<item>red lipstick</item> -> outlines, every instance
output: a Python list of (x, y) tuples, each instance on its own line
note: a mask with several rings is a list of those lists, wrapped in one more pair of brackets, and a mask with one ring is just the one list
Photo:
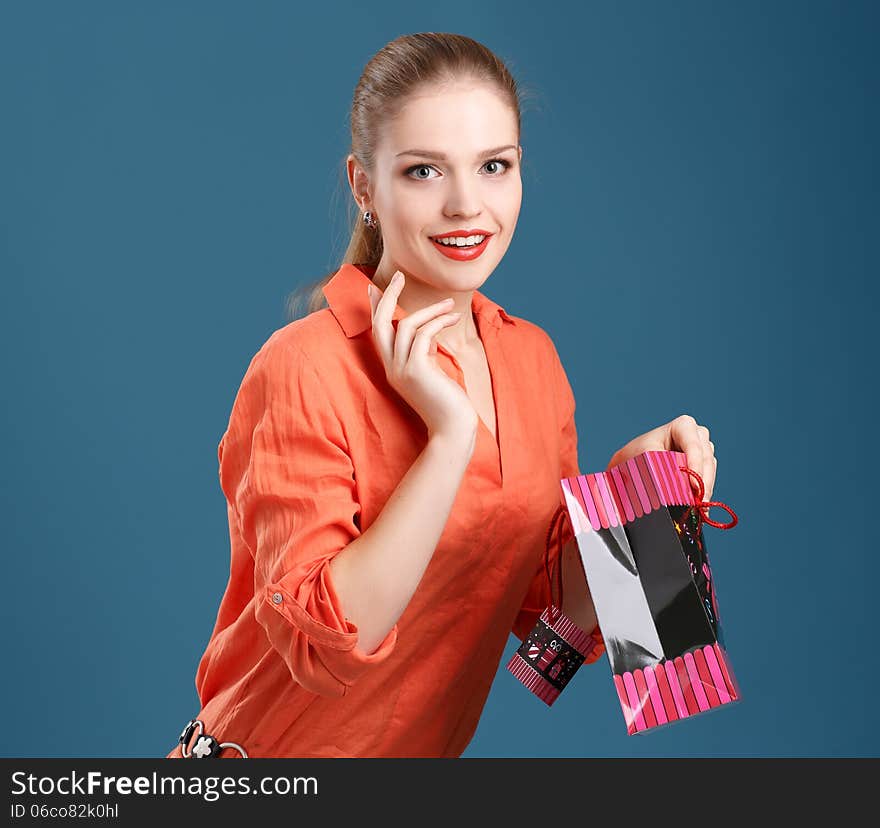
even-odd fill
[[(470, 229), (466, 230), (457, 230), (430, 237), (434, 246), (444, 255), (448, 258), (459, 261), (468, 261), (478, 258), (485, 250), (493, 234), (481, 229)], [(449, 244), (444, 244), (435, 240), (442, 238), (475, 236), (482, 235), (483, 239), (479, 244), (465, 247)]]

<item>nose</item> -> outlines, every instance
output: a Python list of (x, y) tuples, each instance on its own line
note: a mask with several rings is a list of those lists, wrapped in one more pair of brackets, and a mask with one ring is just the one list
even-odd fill
[(449, 187), (444, 214), (450, 217), (458, 217), (471, 218), (481, 214), (481, 202), (477, 191), (478, 185), (462, 179), (463, 178), (453, 179)]

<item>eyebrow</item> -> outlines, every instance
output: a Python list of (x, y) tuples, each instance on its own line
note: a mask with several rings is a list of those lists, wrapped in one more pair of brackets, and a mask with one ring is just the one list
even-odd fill
[[(405, 155), (413, 155), (430, 158), (437, 160), (447, 160), (447, 157), (442, 153), (430, 150), (416, 149), (410, 149), (399, 153), (394, 157), (399, 157)], [(507, 145), (487, 150), (480, 154), (481, 158), (483, 156), (497, 154), (509, 149), (517, 149), (516, 145)]]

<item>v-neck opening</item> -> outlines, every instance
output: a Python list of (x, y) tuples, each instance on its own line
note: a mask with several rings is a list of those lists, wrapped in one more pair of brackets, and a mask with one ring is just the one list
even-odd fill
[[(495, 465), (501, 486), (504, 486), (504, 466), (502, 446), (502, 407), (499, 403), (499, 388), (501, 383), (496, 376), (497, 364), (493, 366), (493, 360), (486, 345), (487, 332), (489, 337), (493, 337), (494, 333), (490, 333), (483, 327), (484, 322), (479, 315), (475, 314), (475, 321), (479, 337), (485, 356), (487, 369), (490, 379), (490, 393), (495, 414), (495, 436), (477, 411), (478, 424), (477, 428), (478, 432), (482, 430), (489, 438), (494, 449)], [(469, 393), (463, 371), (457, 357), (446, 347), (439, 342), (437, 346), (448, 355), (456, 366), (466, 393)], [(495, 362), (500, 361), (500, 354), (495, 354)], [(494, 348), (497, 341), (493, 341)]]
[(490, 357), (483, 331), (479, 327), (481, 322), (477, 321), (478, 331), (485, 356), (487, 369), (490, 379), (490, 394), (495, 416), (495, 436), (478, 413), (479, 428), (482, 428), (494, 447), (496, 465), (499, 471), (499, 476), (503, 486), (503, 460), (501, 446), (501, 429), (498, 392), (496, 377), (497, 366), (493, 366), (493, 361)]
[[(478, 416), (479, 421), (487, 433), (496, 444), (496, 446), (498, 442), (497, 431), (497, 411), (496, 414), (496, 432), (494, 436), (488, 426), (482, 418)], [(494, 401), (493, 406), (494, 408)]]
[(490, 395), (495, 417), (495, 432), (494, 436), (482, 417), (478, 415), (479, 424), (495, 445), (500, 457), (500, 435), (498, 409), (498, 404), (496, 396), (495, 381), (489, 359), (484, 343), (483, 347), (486, 358), (487, 371), (490, 377)]
[(478, 415), (479, 424), (483, 429), (493, 443), (495, 442), (496, 450), (500, 451), (499, 444), (497, 426), (497, 411), (496, 414), (496, 433), (494, 436), (483, 419)]

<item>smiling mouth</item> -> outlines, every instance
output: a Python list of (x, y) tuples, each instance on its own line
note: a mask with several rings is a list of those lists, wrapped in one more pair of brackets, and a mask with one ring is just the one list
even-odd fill
[(461, 236), (437, 237), (428, 236), (433, 242), (447, 248), (456, 249), (465, 249), (477, 247), (494, 234), (476, 234), (474, 235), (465, 237)]
[(459, 262), (468, 262), (475, 261), (483, 255), (493, 234), (477, 234), (466, 237), (448, 237), (451, 241), (443, 242), (437, 237), (429, 237), (436, 250), (448, 260)]

